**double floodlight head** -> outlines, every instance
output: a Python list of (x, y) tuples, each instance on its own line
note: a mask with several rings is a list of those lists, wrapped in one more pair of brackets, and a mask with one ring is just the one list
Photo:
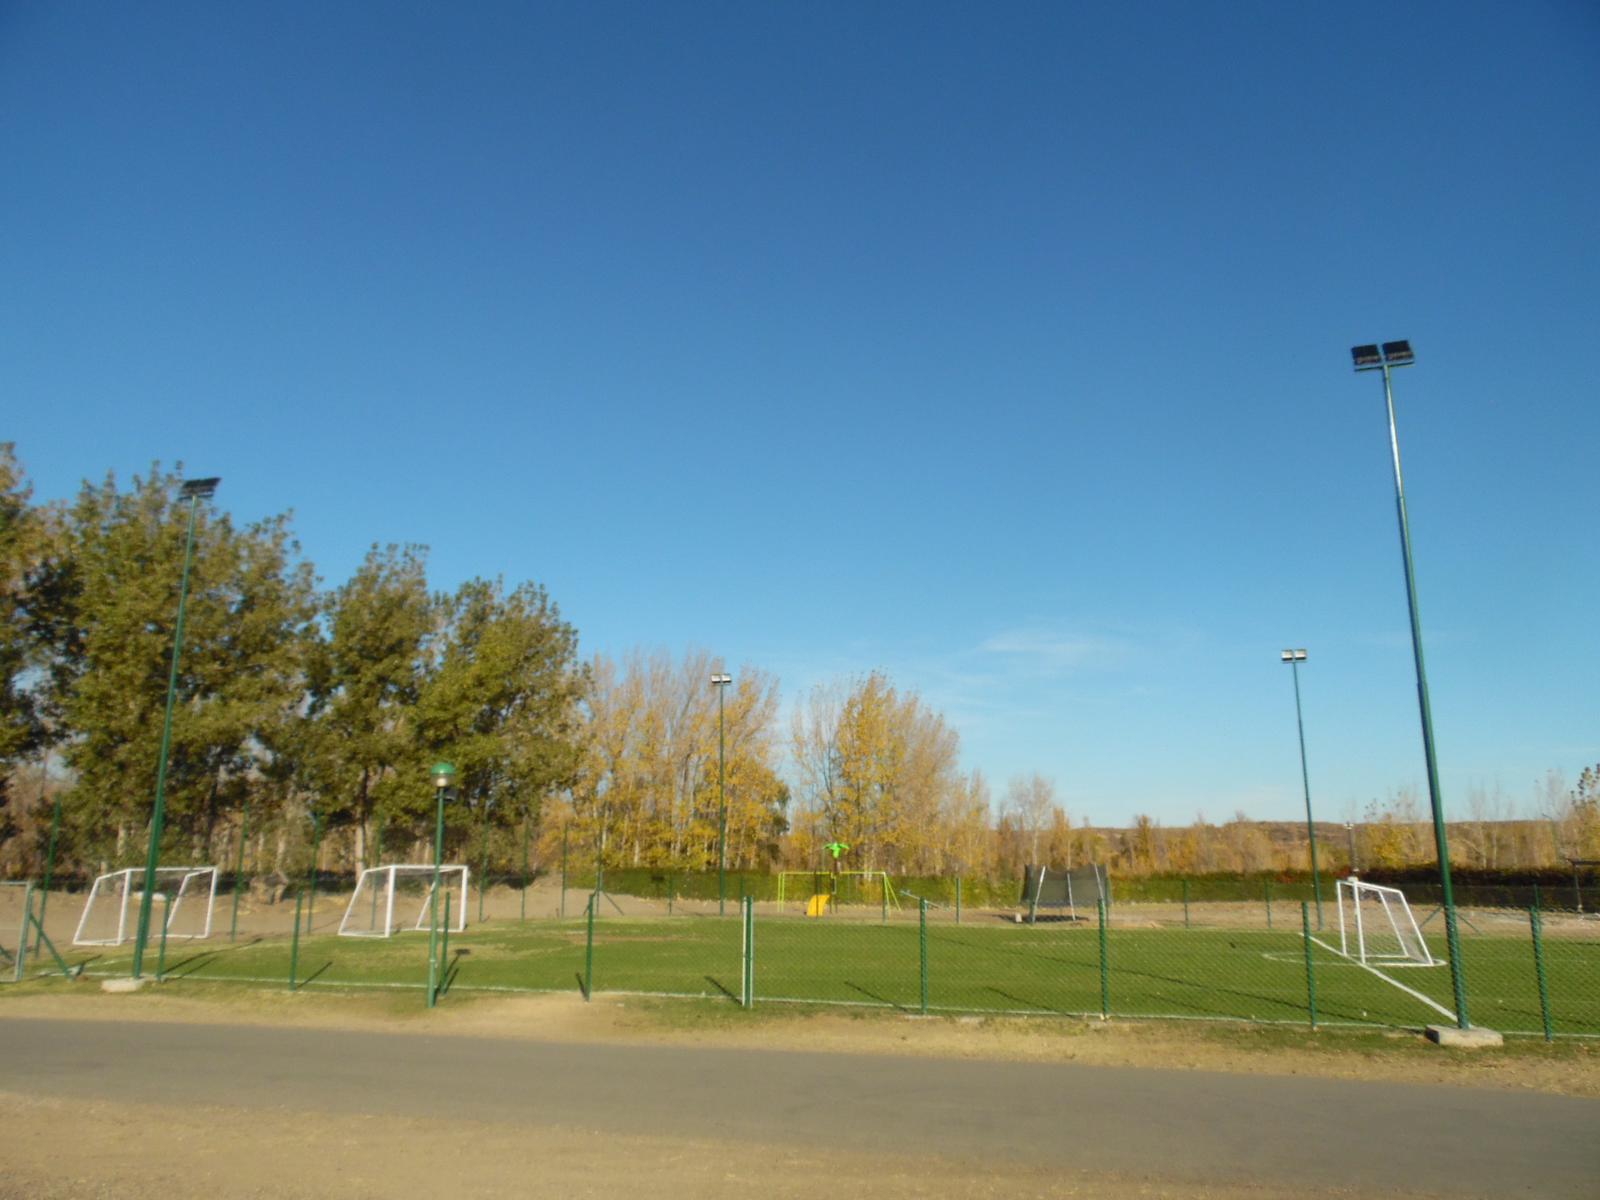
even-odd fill
[(726, 686), (732, 683), (732, 679), (731, 675), (724, 673), (713, 673), (710, 678), (713, 685), (718, 686)]
[(1307, 661), (1307, 651), (1302, 648), (1298, 649), (1286, 649), (1281, 652), (1281, 661), (1288, 663), (1295, 663)]
[(220, 482), (220, 476), (207, 478), (186, 480), (182, 483), (180, 489), (180, 497), (186, 499), (199, 499), (211, 497), (215, 492)]
[(1398, 340), (1375, 344), (1365, 344), (1352, 347), (1351, 353), (1355, 371), (1375, 370), (1410, 365), (1414, 363), (1414, 353), (1408, 340)]
[(439, 762), (432, 769), (432, 779), (435, 787), (441, 789), (449, 787), (454, 782), (455, 770), (453, 764), (446, 762)]

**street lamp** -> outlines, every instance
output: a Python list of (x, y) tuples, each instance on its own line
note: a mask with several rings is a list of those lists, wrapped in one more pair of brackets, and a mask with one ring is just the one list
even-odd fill
[(1319, 932), (1323, 927), (1323, 914), (1317, 858), (1315, 827), (1313, 822), (1303, 727), (1300, 692), (1298, 685), (1298, 665), (1307, 660), (1307, 652), (1304, 648), (1296, 649), (1286, 649), (1281, 652), (1281, 660), (1291, 665), (1293, 676), (1298, 730), (1310, 855), (1310, 862)]
[(436, 793), (436, 823), (433, 878), (430, 896), (430, 933), (428, 993), (427, 1004), (429, 1008), (436, 1006), (437, 996), (438, 968), (437, 950), (439, 925), (438, 916), (438, 901), (441, 879), (442, 849), (444, 826), (444, 807), (447, 794), (454, 781), (455, 769), (450, 762), (439, 762), (432, 769), (432, 779)]
[(1401, 466), (1391, 380), (1391, 369), (1415, 364), (1414, 353), (1408, 340), (1354, 346), (1351, 351), (1355, 371), (1382, 371), (1394, 473), (1397, 512), (1407, 594), (1427, 776), (1441, 883), (1442, 900), (1458, 1027), (1470, 1028), (1456, 911), (1453, 895), (1445, 818), (1440, 791), (1410, 537)]
[(719, 702), (719, 833), (718, 856), (719, 878), (719, 915), (725, 915), (726, 883), (726, 814), (725, 791), (725, 738), (724, 705), (725, 688), (733, 681), (731, 675), (724, 673), (712, 673), (711, 683), (717, 690)]
[(162, 735), (158, 758), (158, 773), (132, 965), (132, 978), (141, 978), (143, 954), (148, 939), (154, 889), (164, 823), (164, 792), (168, 767), (178, 672), (185, 621), (187, 596), (199, 500), (214, 496), (220, 477), (187, 480), (181, 485), (179, 495), (190, 503), (183, 567)]

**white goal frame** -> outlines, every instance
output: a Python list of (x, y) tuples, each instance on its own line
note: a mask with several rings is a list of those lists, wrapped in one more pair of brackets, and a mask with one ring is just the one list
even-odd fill
[[(136, 929), (130, 929), (130, 907), (137, 923), (137, 899), (141, 896), (146, 867), (130, 867), (96, 877), (86, 900), (71, 944), (77, 946), (119, 946), (136, 935)], [(215, 866), (187, 866), (183, 867), (157, 867), (155, 873), (157, 890), (151, 895), (152, 905), (166, 897), (162, 887), (176, 881), (171, 903), (167, 910), (165, 935), (170, 939), (202, 940), (210, 936), (219, 873)], [(109, 901), (113, 898), (117, 908), (116, 934), (109, 937), (86, 937), (85, 932), (97, 899)], [(204, 905), (201, 931), (197, 933), (175, 933), (173, 927), (187, 898), (192, 906), (201, 901)]]
[[(338, 935), (348, 937), (386, 938), (403, 931), (426, 931), (429, 927), (430, 903), (433, 893), (432, 878), (435, 868), (432, 864), (392, 864), (362, 869), (339, 927)], [(445, 864), (438, 867), (442, 891), (447, 895), (459, 886), (460, 900), (451, 915), (450, 932), (460, 933), (466, 930), (468, 900), (470, 893), (470, 869), (463, 864)], [(424, 879), (426, 884), (414, 924), (407, 919), (396, 920), (396, 883), (402, 879)], [(375, 900), (383, 912), (382, 928), (365, 930), (351, 927), (351, 919), (358, 901), (363, 899), (363, 884), (380, 890)]]
[[(1403, 892), (1395, 887), (1366, 882), (1353, 875), (1336, 881), (1339, 925), (1339, 953), (1363, 965), (1378, 964), (1394, 967), (1425, 967), (1441, 965), (1443, 961), (1433, 958)], [(1389, 928), (1369, 932), (1363, 913), (1363, 898), (1380, 906)], [(1390, 950), (1369, 944), (1377, 934), (1387, 934), (1398, 943), (1398, 950)]]

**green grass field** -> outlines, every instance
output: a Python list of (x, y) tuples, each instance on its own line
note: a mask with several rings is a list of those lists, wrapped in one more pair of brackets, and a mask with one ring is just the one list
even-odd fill
[[(1107, 934), (1106, 992), (1112, 1016), (1306, 1022), (1306, 969), (1299, 931), (1113, 927)], [(1099, 1014), (1102, 1008), (1099, 940), (1093, 924), (1050, 923), (1031, 928), (992, 921), (979, 925), (930, 924), (927, 934), (928, 1009), (942, 1013)], [(920, 1011), (922, 979), (919, 931), (914, 917), (885, 924), (764, 917), (756, 922), (755, 1001), (877, 1006)], [(594, 991), (734, 998), (740, 991), (741, 922), (728, 918), (603, 919), (595, 924)], [(493, 922), (450, 938), (449, 986), (453, 992), (579, 990), (586, 967), (583, 921)], [(1446, 1018), (1398, 984), (1451, 1008), (1449, 968), (1387, 968), (1387, 981), (1320, 946), (1313, 946), (1318, 1015), (1323, 1022), (1415, 1027)], [(1466, 938), (1463, 949), (1472, 1021), (1506, 1032), (1541, 1033), (1541, 1010), (1530, 942), (1509, 934)], [(382, 941), (319, 936), (300, 941), (298, 978), (303, 986), (409, 988), (425, 988), (427, 937), (412, 932)], [(287, 986), (291, 946), (281, 939), (168, 944), (166, 977), (174, 984), (196, 979)], [(1600, 1036), (1600, 936), (1548, 938), (1544, 950), (1556, 1034)], [(126, 973), (131, 957), (124, 948), (100, 954), (76, 952), (91, 976)]]

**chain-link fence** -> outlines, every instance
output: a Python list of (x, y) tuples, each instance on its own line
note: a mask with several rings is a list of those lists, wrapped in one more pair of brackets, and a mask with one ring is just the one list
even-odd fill
[[(948, 880), (935, 887), (883, 877), (836, 881), (819, 874), (782, 882), (768, 876), (672, 873), (520, 872), (483, 879), (467, 870), (445, 884), (454, 929), (443, 939), (442, 913), (429, 908), (427, 879), (394, 890), (401, 911), (391, 920), (343, 920), (358, 892), (353, 878), (317, 877), (288, 888), (261, 880), (219, 883), (209, 938), (174, 941), (160, 959), (167, 983), (208, 981), (308, 987), (427, 989), (430, 976), (451, 992), (567, 990), (705, 997), (748, 1004), (843, 1005), (946, 1014), (1051, 1014), (1414, 1028), (1458, 1019), (1438, 889), (1415, 884), (1353, 896), (1347, 883), (1111, 880), (1105, 897), (1063, 906), (1030, 906), (1012, 889)], [(1515, 1035), (1600, 1037), (1600, 916), (1542, 890), (1456, 889), (1461, 969), (1471, 1022)], [(69, 962), (93, 976), (129, 973), (133, 928), (115, 943), (71, 946), (90, 893), (82, 890), (49, 896), (45, 925)], [(12, 889), (0, 888), (0, 945), (9, 951), (21, 934), (8, 906)], [(29, 958), (29, 974), (60, 974), (49, 955)], [(150, 927), (150, 958), (155, 958), (165, 910), (157, 906)]]

